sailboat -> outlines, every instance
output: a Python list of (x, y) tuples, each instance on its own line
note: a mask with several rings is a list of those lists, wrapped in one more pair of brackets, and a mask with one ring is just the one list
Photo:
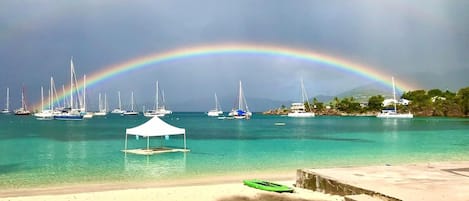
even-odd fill
[(99, 111), (94, 113), (95, 116), (103, 116), (107, 115), (107, 97), (105, 93), (104, 97), (104, 104), (103, 104), (101, 96), (101, 93), (99, 93)]
[(397, 102), (395, 90), (395, 86), (394, 77), (392, 77), (393, 93), (394, 110), (384, 110), (376, 116), (379, 118), (413, 118), (413, 114), (410, 113), (410, 112), (406, 114), (402, 113), (400, 115), (397, 111)]
[(83, 114), (83, 118), (87, 118), (88, 119), (93, 117), (93, 113), (91, 112), (87, 112), (86, 97), (86, 75), (84, 75), (84, 82), (83, 86), (84, 84), (83, 91), (83, 104), (81, 110), (81, 111)]
[(1, 113), (4, 114), (8, 114), (10, 113), (9, 106), (9, 88), (5, 88), (7, 89), (6, 94), (6, 108), (4, 109), (2, 109)]
[(27, 111), (27, 107), (24, 94), (24, 86), (22, 89), (21, 101), (22, 107), (16, 110), (15, 111), (15, 115), (30, 115), (31, 113), (28, 109)]
[(121, 98), (120, 91), (118, 91), (118, 108), (117, 108), (112, 111), (111, 112), (111, 113), (116, 114), (122, 114), (126, 111), (124, 110), (122, 110), (121, 102)]
[(207, 115), (210, 116), (216, 117), (224, 113), (222, 112), (224, 111), (222, 111), (220, 106), (218, 100), (216, 93), (215, 92), (214, 98), (215, 96), (215, 108), (207, 112)]
[(289, 114), (286, 116), (291, 117), (300, 117), (305, 118), (309, 117), (313, 117), (316, 115), (312, 112), (310, 112), (306, 111), (306, 107), (305, 104), (308, 104), (308, 108), (311, 109), (310, 104), (309, 106), (308, 96), (304, 87), (303, 79), (301, 79), (301, 88), (302, 98), (302, 102), (300, 102), (292, 103), (290, 109), (291, 110)]
[(131, 109), (130, 111), (126, 111), (122, 114), (125, 115), (138, 115), (138, 112), (136, 111), (134, 111), (134, 95), (132, 91), (131, 96)]
[(229, 115), (230, 116), (234, 117), (236, 119), (250, 119), (250, 118), (252, 115), (253, 114), (249, 111), (247, 103), (242, 89), (242, 83), (243, 82), (239, 81), (239, 90), (237, 104), (236, 108), (233, 108)]
[(162, 95), (163, 105), (160, 106), (159, 103), (159, 85), (157, 80), (156, 85), (156, 92), (154, 109), (145, 111), (144, 114), (145, 117), (153, 117), (155, 116), (162, 117), (168, 114), (170, 114), (173, 112), (165, 108), (164, 93)]
[(70, 103), (69, 107), (64, 107), (62, 111), (58, 114), (54, 114), (54, 119), (61, 120), (82, 120), (83, 118), (83, 114), (80, 109), (76, 108), (74, 108), (74, 97), (73, 99), (74, 90), (76, 87), (76, 76), (72, 58), (70, 61), (70, 71), (71, 69), (70, 76)]
[[(50, 110), (44, 110), (44, 99), (43, 88), (41, 85), (41, 112), (35, 113), (34, 116), (38, 118), (35, 119), (42, 120), (53, 120), (53, 115), (54, 117), (53, 110), (50, 108), (48, 109)], [(51, 95), (51, 90), (49, 90), (49, 98)], [(51, 79), (51, 87), (52, 85), (52, 77)], [(49, 105), (51, 108), (51, 103), (49, 103)], [(50, 98), (49, 100), (51, 100)]]

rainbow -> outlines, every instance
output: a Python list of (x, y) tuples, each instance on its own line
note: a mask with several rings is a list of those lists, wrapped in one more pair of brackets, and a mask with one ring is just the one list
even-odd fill
[[(282, 57), (316, 63), (325, 64), (322, 66), (332, 67), (350, 73), (372, 80), (377, 81), (392, 87), (391, 79), (389, 74), (378, 71), (374, 68), (335, 57), (303, 49), (296, 49), (282, 46), (274, 45), (246, 44), (218, 44), (214, 45), (205, 45), (189, 47), (151, 54), (146, 56), (136, 58), (120, 63), (105, 67), (98, 71), (87, 77), (87, 86), (91, 86), (129, 72), (134, 71), (166, 62), (177, 60), (187, 59), (196, 57), (237, 54), (241, 54), (265, 56)], [(398, 89), (403, 91), (407, 90), (416, 89), (411, 83), (399, 82)], [(63, 92), (58, 94), (59, 100), (55, 100), (55, 102), (63, 100), (65, 97), (70, 95), (70, 85), (64, 94)], [(77, 90), (83, 89), (83, 81), (78, 83)], [(34, 108), (41, 108), (40, 103), (36, 103)]]

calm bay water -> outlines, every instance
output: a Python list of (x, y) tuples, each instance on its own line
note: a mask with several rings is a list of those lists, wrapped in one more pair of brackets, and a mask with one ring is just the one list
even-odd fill
[[(271, 171), (294, 170), (298, 168), (361, 165), (375, 165), (438, 161), (469, 160), (469, 119), (457, 118), (417, 118), (404, 120), (380, 119), (373, 117), (317, 117), (309, 119), (295, 119), (284, 117), (255, 114), (251, 120), (221, 120), (207, 117), (202, 113), (177, 113), (163, 118), (167, 123), (187, 129), (187, 145), (191, 152), (185, 153), (171, 153), (148, 156), (125, 154), (120, 151), (124, 147), (125, 129), (139, 125), (149, 119), (142, 116), (135, 117), (112, 115), (74, 122), (58, 121), (39, 121), (32, 117), (22, 117), (11, 115), (0, 115), (0, 184), (0, 188), (32, 187), (92, 182), (113, 181), (155, 181), (173, 178), (201, 177), (266, 170)], [(150, 138), (151, 145), (183, 146), (181, 136), (171, 136), (168, 140), (157, 138)], [(129, 148), (142, 148), (146, 146), (146, 139), (129, 137)], [(275, 126), (275, 122), (285, 122), (286, 126)]]

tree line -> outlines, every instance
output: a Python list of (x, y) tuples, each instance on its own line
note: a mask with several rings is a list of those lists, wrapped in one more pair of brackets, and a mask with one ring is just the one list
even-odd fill
[[(405, 113), (410, 112), (417, 116), (436, 116), (459, 117), (469, 117), (469, 87), (459, 89), (457, 92), (452, 92), (448, 90), (444, 91), (439, 89), (407, 91), (402, 94), (401, 98), (411, 101), (408, 105), (397, 104), (397, 109), (399, 113)], [(367, 103), (359, 102), (355, 97), (348, 97), (340, 99), (336, 97), (330, 102), (326, 104), (319, 101), (315, 98), (309, 103), (305, 102), (305, 104), (307, 111), (312, 111), (319, 115), (374, 115), (385, 109), (393, 109), (394, 105), (391, 105), (384, 107), (382, 102), (386, 99), (381, 95), (370, 96)], [(280, 108), (266, 112), (266, 114), (284, 114), (289, 112), (289, 108), (283, 105)]]

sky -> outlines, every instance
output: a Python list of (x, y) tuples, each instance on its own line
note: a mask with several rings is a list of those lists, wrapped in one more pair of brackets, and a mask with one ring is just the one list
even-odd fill
[[(70, 1), (48, 0), (1, 0), (0, 5), (0, 94), (6, 93), (6, 87), (10, 88), (11, 109), (19, 107), (22, 85), (26, 88), (27, 101), (31, 105), (40, 102), (40, 86), (48, 88), (50, 76), (54, 77), (57, 88), (69, 83), (69, 71), (70, 59), (73, 55), (77, 76), (89, 75), (114, 65), (147, 55), (204, 45), (229, 44), (263, 44), (311, 51), (372, 67), (376, 71), (396, 77), (397, 85), (401, 81), (423, 89), (439, 88), (455, 91), (469, 84), (469, 0), (382, 0), (331, 0), (327, 1), (311, 0), (248, 0), (226, 1), (215, 0), (181, 1), (139, 0), (135, 1), (115, 0), (92, 0)], [(138, 107), (152, 104), (157, 79), (164, 91), (168, 106), (177, 111), (177, 106), (192, 105), (187, 110), (206, 111), (214, 106), (213, 93), (217, 94), (226, 111), (236, 100), (238, 80), (242, 80), (247, 101), (258, 100), (294, 101), (300, 98), (300, 79), (304, 79), (305, 87), (311, 97), (321, 95), (332, 96), (357, 87), (377, 82), (363, 76), (356, 75), (323, 64), (276, 56), (231, 54), (227, 55), (192, 57), (153, 65), (108, 79), (87, 89), (87, 102), (92, 108), (97, 106), (98, 93), (106, 93), (111, 108), (117, 105), (117, 91), (121, 91), (123, 105), (130, 105), (130, 94), (133, 90)], [(5, 95), (0, 95), (1, 107), (5, 104)], [(250, 108), (259, 111), (265, 108)]]

